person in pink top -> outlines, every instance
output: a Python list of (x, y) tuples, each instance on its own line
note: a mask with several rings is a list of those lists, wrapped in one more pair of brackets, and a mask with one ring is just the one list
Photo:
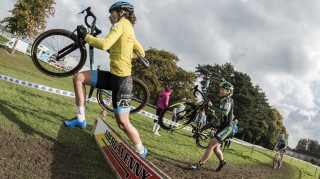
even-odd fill
[[(165, 91), (160, 93), (159, 96), (157, 103), (156, 115), (159, 116), (162, 110), (167, 106), (168, 106), (170, 96), (171, 92), (171, 88), (170, 90), (169, 86), (165, 86)], [(154, 120), (152, 131), (155, 135), (161, 136), (158, 132), (158, 131), (160, 127), (159, 123), (158, 125), (158, 120), (156, 120), (158, 119)]]

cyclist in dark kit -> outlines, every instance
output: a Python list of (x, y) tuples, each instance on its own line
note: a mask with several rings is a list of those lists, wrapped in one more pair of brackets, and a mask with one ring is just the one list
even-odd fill
[(222, 98), (220, 102), (220, 106), (219, 108), (213, 107), (211, 101), (208, 102), (209, 107), (212, 111), (212, 115), (219, 114), (221, 115), (221, 121), (220, 126), (218, 130), (214, 136), (210, 141), (207, 149), (201, 160), (197, 163), (190, 165), (194, 169), (200, 169), (200, 168), (211, 156), (213, 151), (219, 160), (221, 162), (216, 170), (216, 172), (220, 171), (227, 162), (224, 160), (222, 151), (220, 150), (220, 146), (223, 141), (230, 135), (232, 134), (233, 130), (232, 124), (232, 120), (234, 104), (232, 97), (234, 88), (232, 84), (228, 82), (222, 82), (220, 85), (220, 89), (219, 96)]
[(281, 167), (283, 158), (283, 154), (284, 154), (287, 147), (287, 141), (285, 139), (285, 135), (283, 134), (281, 134), (280, 137), (277, 142), (274, 148), (274, 150), (278, 147), (280, 151), (280, 155), (281, 157), (279, 167)]
[[(124, 1), (118, 1), (112, 5), (109, 9), (110, 14), (109, 18), (112, 25), (111, 30), (105, 38), (98, 38), (88, 34), (86, 28), (82, 26), (78, 26), (77, 31), (79, 37), (85, 40), (89, 45), (102, 50), (106, 50), (110, 49), (110, 71), (94, 70), (85, 71), (78, 73), (74, 76), (73, 81), (76, 96), (77, 112), (77, 117), (69, 121), (65, 121), (64, 124), (67, 127), (76, 127), (85, 128), (87, 125), (85, 118), (85, 98), (86, 90), (85, 85), (91, 85), (91, 86), (103, 89), (112, 90), (112, 99), (113, 111), (119, 128), (124, 131), (131, 141), (135, 146), (136, 150), (142, 157), (146, 157), (147, 153), (147, 149), (143, 146), (138, 132), (134, 126), (129, 122), (130, 103), (132, 87), (131, 67), (132, 53), (134, 49), (143, 56), (145, 56), (145, 52), (140, 44), (137, 40), (133, 29), (136, 19), (133, 5)], [(137, 57), (134, 53), (133, 58)]]

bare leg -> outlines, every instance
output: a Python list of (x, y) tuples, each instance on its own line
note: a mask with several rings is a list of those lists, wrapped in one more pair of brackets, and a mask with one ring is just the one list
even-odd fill
[(91, 85), (92, 77), (92, 71), (90, 70), (88, 71), (86, 71), (78, 73), (73, 77), (73, 82), (75, 94), (76, 100), (76, 105), (79, 106), (85, 106), (86, 94), (86, 90), (85, 85)]
[(219, 160), (220, 161), (224, 160), (223, 159), (223, 154), (221, 150), (220, 149), (220, 145), (219, 147), (220, 144), (214, 148), (214, 152), (217, 157)]
[(281, 158), (280, 161), (282, 164), (283, 157), (283, 153), (284, 155), (283, 151), (280, 155)]
[(221, 159), (222, 160), (223, 158), (221, 150), (219, 149), (220, 145), (216, 138), (212, 138), (209, 143), (208, 146), (208, 147), (202, 159), (201, 160), (202, 163), (204, 163), (210, 158), (212, 154), (214, 149), (217, 148), (218, 148), (218, 149), (220, 152), (221, 153), (219, 157), (216, 152), (215, 150), (215, 153), (219, 159), (219, 160)]
[(130, 123), (129, 118), (129, 111), (128, 113), (116, 114), (115, 115), (118, 126), (121, 129), (125, 132), (133, 144), (136, 145), (140, 143), (141, 141), (139, 134), (135, 127)]

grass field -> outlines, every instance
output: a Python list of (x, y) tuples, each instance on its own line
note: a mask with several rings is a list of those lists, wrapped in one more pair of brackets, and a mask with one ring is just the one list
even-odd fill
[[(115, 176), (107, 165), (98, 147), (90, 134), (95, 120), (102, 111), (97, 103), (90, 103), (86, 105), (86, 118), (89, 126), (84, 130), (63, 128), (62, 122), (75, 116), (76, 112), (75, 99), (58, 95), (0, 80), (0, 131), (11, 136), (13, 140), (18, 139), (17, 145), (27, 141), (41, 143), (42, 149), (47, 147), (53, 153), (52, 159), (45, 158), (45, 152), (40, 160), (48, 160), (48, 167), (42, 169), (36, 168), (31, 164), (34, 159), (24, 160), (24, 156), (33, 154), (32, 146), (22, 154), (21, 148), (16, 147), (10, 152), (0, 154), (0, 177), (21, 178), (56, 178), (56, 176), (64, 176), (68, 178), (114, 178)], [(147, 117), (135, 114), (130, 116), (132, 124), (137, 127), (144, 145), (149, 149), (147, 159), (161, 167), (173, 166), (183, 173), (193, 173), (199, 178), (196, 171), (187, 170), (188, 164), (199, 161), (205, 151), (197, 147), (191, 133), (182, 129), (173, 136), (160, 129), (161, 137), (156, 136), (150, 132), (153, 120)], [(282, 169), (276, 171), (272, 169), (272, 159), (268, 153), (263, 150), (259, 151), (255, 150), (251, 155), (252, 149), (232, 142), (229, 150), (223, 155), (228, 162), (228, 169), (222, 171), (222, 175), (229, 176), (252, 178), (256, 176), (265, 176), (261, 178), (313, 178), (315, 170), (310, 167), (307, 169), (298, 162), (290, 162), (287, 158)], [(14, 56), (10, 56), (4, 48), (0, 48), (0, 74), (31, 82), (69, 91), (73, 91), (72, 78), (54, 78), (46, 76), (37, 70), (28, 56), (18, 53)], [(66, 152), (71, 156), (75, 156), (80, 166), (75, 168), (72, 163), (61, 163), (60, 158), (65, 157), (62, 152)], [(118, 129), (112, 115), (108, 114), (107, 121), (121, 136), (128, 140), (125, 134)], [(206, 164), (206, 169), (216, 168), (218, 162), (214, 155)], [(155, 114), (155, 109), (146, 106), (145, 110)], [(1, 136), (1, 143), (10, 143), (5, 138)], [(68, 170), (60, 171), (59, 165), (65, 166)], [(232, 174), (232, 170), (240, 172)], [(168, 168), (164, 171), (171, 172)], [(217, 175), (212, 171), (212, 175)], [(230, 176), (227, 171), (231, 172)], [(13, 167), (15, 172), (12, 172)]]
[(8, 41), (9, 40), (0, 35), (0, 43), (4, 43)]

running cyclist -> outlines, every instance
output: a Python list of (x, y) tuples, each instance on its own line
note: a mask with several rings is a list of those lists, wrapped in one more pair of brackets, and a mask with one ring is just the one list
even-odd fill
[(215, 135), (210, 141), (207, 149), (201, 160), (197, 163), (190, 165), (194, 169), (200, 169), (200, 168), (211, 156), (213, 151), (219, 160), (221, 162), (216, 170), (216, 172), (220, 171), (227, 162), (224, 160), (222, 151), (220, 149), (220, 144), (233, 132), (232, 121), (233, 112), (234, 104), (233, 100), (231, 97), (233, 94), (233, 90), (234, 88), (232, 84), (228, 82), (222, 82), (220, 85), (220, 89), (219, 96), (222, 97), (219, 108), (214, 107), (211, 102), (212, 101), (208, 102), (209, 107), (212, 111), (212, 116), (216, 113), (221, 115), (221, 123), (219, 129)]
[(280, 156), (281, 157), (279, 167), (282, 165), (283, 155), (287, 147), (287, 141), (284, 139), (285, 135), (283, 134), (281, 134), (280, 137), (277, 142), (274, 148), (274, 150), (276, 149), (279, 144)]
[[(142, 56), (145, 56), (145, 52), (140, 44), (136, 39), (133, 27), (136, 21), (133, 4), (123, 1), (118, 1), (112, 5), (109, 9), (110, 14), (109, 18), (112, 25), (110, 32), (105, 38), (97, 38), (87, 33), (86, 27), (78, 26), (77, 31), (79, 37), (85, 40), (89, 45), (104, 51), (110, 49), (110, 71), (90, 70), (78, 73), (74, 76), (73, 81), (76, 99), (77, 111), (77, 117), (69, 121), (65, 121), (64, 124), (67, 127), (77, 127), (84, 128), (88, 125), (85, 119), (85, 104), (86, 90), (85, 85), (91, 85), (91, 86), (103, 89), (112, 90), (112, 103), (114, 110), (114, 114), (119, 128), (123, 130), (135, 146), (137, 152), (145, 157), (147, 153), (147, 149), (143, 146), (138, 132), (134, 126), (130, 123), (129, 119), (130, 103), (132, 87), (131, 66), (131, 55), (134, 50), (138, 51)], [(138, 57), (134, 54), (133, 59)]]

